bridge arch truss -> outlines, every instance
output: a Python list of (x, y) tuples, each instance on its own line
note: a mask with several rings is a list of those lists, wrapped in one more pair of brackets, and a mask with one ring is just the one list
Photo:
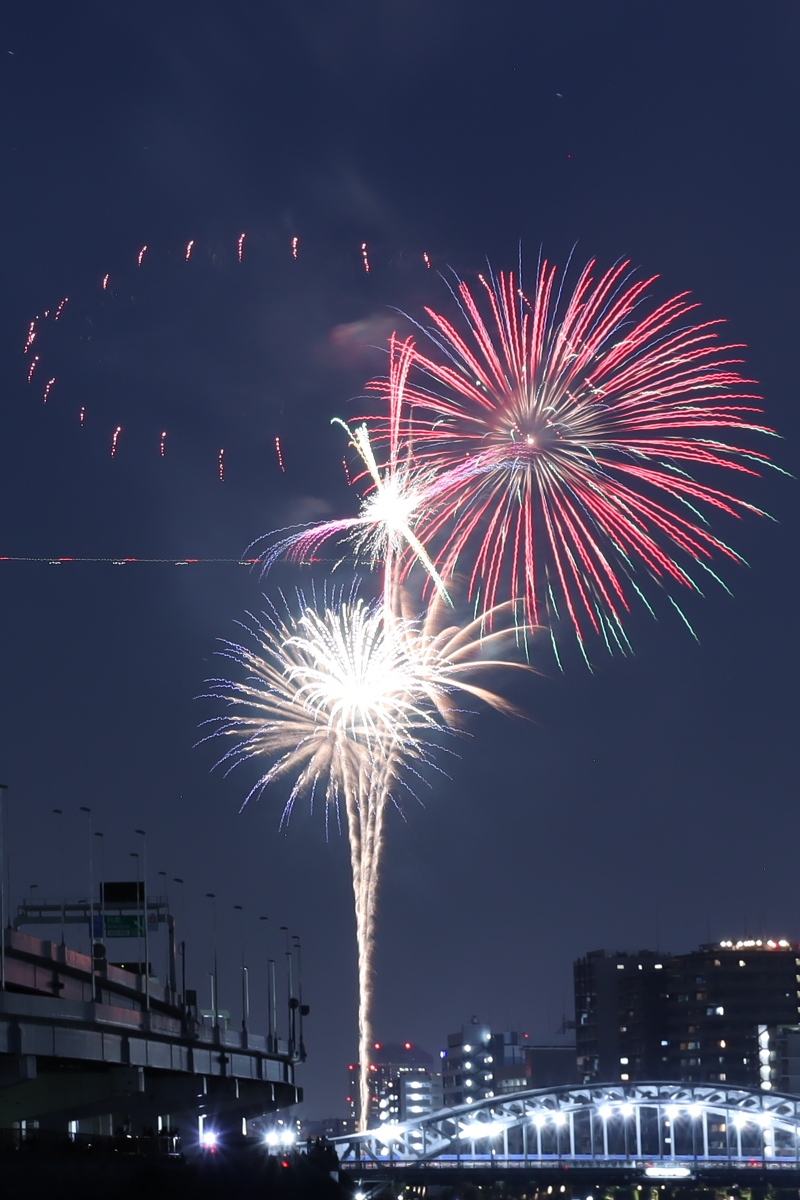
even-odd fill
[(525, 1091), (486, 1099), (483, 1103), (441, 1110), (416, 1120), (385, 1124), (368, 1132), (335, 1139), (341, 1163), (375, 1167), (417, 1163), (486, 1163), (614, 1166), (641, 1163), (668, 1168), (676, 1164), (766, 1166), (800, 1168), (800, 1097), (742, 1088), (666, 1083), (638, 1083)]

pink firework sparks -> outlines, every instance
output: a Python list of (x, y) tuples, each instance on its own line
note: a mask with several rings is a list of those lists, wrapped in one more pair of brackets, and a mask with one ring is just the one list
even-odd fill
[(79, 414), (79, 425), (84, 428), (86, 415), (86, 410), (85, 406), (81, 406)]
[(361, 252), (362, 262), (365, 273), (369, 273), (371, 269), (368, 254), (368, 247), (366, 242), (362, 242), (361, 247)]
[(148, 245), (146, 244), (141, 247), (138, 253), (137, 260), (137, 265), (141, 268), (145, 255), (148, 250)]
[(110, 276), (108, 273), (104, 275), (102, 282), (102, 290), (108, 290), (109, 280), (110, 280)]
[(194, 244), (195, 246), (195, 239), (191, 239), (187, 244), (185, 252), (185, 261), (189, 261), (192, 255)]
[(431, 267), (431, 261), (429, 256), (427, 252), (423, 252), (423, 260), (427, 268), (430, 269)]
[[(434, 352), (413, 351), (413, 383), (407, 383), (401, 435), (418, 460), (436, 468), (438, 495), (422, 514), (416, 529), (446, 579), (457, 570), (468, 572), (471, 597), (486, 612), (504, 595), (518, 600), (526, 624), (567, 617), (582, 646), (589, 629), (602, 636), (610, 648), (628, 644), (622, 622), (635, 594), (643, 600), (648, 581), (700, 590), (692, 575), (699, 567), (716, 578), (710, 564), (717, 555), (741, 562), (737, 553), (710, 532), (703, 508), (735, 516), (761, 510), (694, 476), (716, 468), (757, 476), (770, 460), (745, 444), (745, 435), (773, 433), (752, 418), (761, 411), (750, 380), (740, 374), (740, 347), (718, 342), (718, 320), (691, 325), (688, 316), (698, 306), (682, 294), (644, 310), (652, 279), (634, 280), (625, 262), (594, 278), (594, 262), (585, 267), (569, 299), (556, 286), (557, 269), (543, 262), (530, 300), (511, 273), (480, 280), (477, 292), (462, 281), (453, 289), (461, 314), (455, 322), (428, 308)], [(374, 424), (376, 442), (393, 440), (388, 417)], [(371, 383), (395, 408), (391, 379)]]
[(122, 431), (122, 426), (117, 426), (112, 436), (111, 449), (110, 453), (112, 458), (116, 457), (117, 453), (119, 437)]
[(51, 377), (45, 386), (43, 394), (43, 403), (47, 404), (52, 389), (56, 382), (56, 377)]
[(167, 431), (162, 431), (160, 439), (160, 455), (163, 459), (166, 455), (166, 447)]
[(69, 297), (65, 296), (59, 303), (54, 314), (54, 321), (58, 321), (60, 318), (66, 305), (69, 301)]
[(23, 353), (28, 353), (37, 336), (36, 323), (36, 318), (30, 322)]
[(246, 234), (244, 232), (239, 235), (237, 246), (238, 257), (238, 261), (241, 263), (243, 259), (244, 246)]
[(292, 238), (292, 256), (295, 261), (298, 257), (299, 251), (299, 238), (296, 236)]
[(32, 379), (37, 366), (40, 361), (40, 357), (37, 353), (31, 360), (27, 377), (27, 382), (30, 383)]
[(280, 437), (276, 435), (275, 442), (276, 454), (280, 470), (285, 473), (285, 468)]
[(225, 478), (225, 453), (224, 448), (219, 450), (218, 459), (218, 475), (219, 481), (223, 482)]

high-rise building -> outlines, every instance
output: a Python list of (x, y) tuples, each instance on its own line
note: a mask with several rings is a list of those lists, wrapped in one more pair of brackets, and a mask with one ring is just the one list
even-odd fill
[(574, 964), (578, 1077), (583, 1082), (654, 1080), (733, 1084), (770, 1089), (781, 1072), (768, 1066), (769, 1048), (759, 1045), (759, 1030), (794, 1026), (800, 1022), (800, 951), (785, 940), (746, 939), (709, 944), (684, 955), (666, 955), (650, 951), (628, 954), (594, 951)]
[(668, 993), (664, 1055), (666, 1077), (697, 1082), (720, 1083), (770, 1088), (770, 1077), (761, 1075), (758, 1038), (760, 1026), (796, 1025), (800, 1017), (800, 955), (787, 941), (748, 939), (703, 946), (689, 954), (672, 957), (665, 976)]
[[(433, 1058), (428, 1052), (408, 1042), (400, 1044), (375, 1042), (370, 1065), (370, 1099), (369, 1128), (388, 1122), (396, 1123), (414, 1117), (419, 1117), (441, 1106), (440, 1076), (433, 1071)], [(355, 1117), (358, 1106), (358, 1064), (350, 1064), (349, 1071), (347, 1100), (350, 1117)]]
[(462, 1026), (460, 1031), (447, 1036), (447, 1050), (441, 1052), (441, 1062), (443, 1086), (443, 1103), (445, 1107), (452, 1107), (468, 1103), (476, 1103), (494, 1096), (494, 1059), (490, 1043), (492, 1036), (490, 1027), (473, 1017), (470, 1024)]
[(527, 1034), (511, 1031), (493, 1033), (490, 1026), (473, 1018), (470, 1024), (462, 1026), (460, 1031), (448, 1035), (447, 1050), (441, 1052), (444, 1106), (448, 1107), (475, 1103), (525, 1090), (575, 1082), (575, 1046), (562, 1040), (559, 1044), (547, 1046), (531, 1044)]
[(664, 968), (670, 957), (645, 950), (634, 953), (611, 953), (596, 949), (574, 963), (575, 1007), (575, 1028), (578, 1081), (583, 1082), (646, 1079), (662, 1078), (661, 1048), (664, 994)]

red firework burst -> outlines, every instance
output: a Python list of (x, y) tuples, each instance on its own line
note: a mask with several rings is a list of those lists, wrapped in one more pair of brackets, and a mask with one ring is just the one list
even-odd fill
[[(567, 616), (582, 646), (589, 629), (603, 636), (609, 647), (627, 645), (623, 622), (635, 594), (647, 602), (639, 577), (700, 591), (694, 576), (698, 567), (717, 578), (710, 564), (718, 555), (741, 562), (740, 556), (710, 531), (705, 513), (715, 509), (733, 516), (762, 510), (696, 477), (715, 467), (757, 476), (770, 460), (744, 444), (747, 434), (774, 432), (755, 422), (759, 397), (740, 370), (740, 346), (720, 343), (717, 320), (694, 324), (689, 316), (698, 306), (684, 293), (646, 308), (653, 279), (635, 280), (626, 261), (593, 278), (594, 262), (587, 264), (568, 299), (557, 286), (557, 269), (544, 261), (529, 299), (511, 273), (479, 278), (478, 290), (461, 281), (453, 289), (461, 314), (455, 322), (427, 308), (435, 351), (425, 354), (413, 346), (412, 377), (406, 382), (401, 435), (417, 462), (436, 468), (436, 500), (420, 514), (415, 530), (446, 579), (458, 570), (468, 573), (471, 599), (487, 611), (505, 596), (518, 599), (525, 623), (542, 624)], [(370, 383), (396, 409), (391, 380), (397, 373), (393, 362), (389, 379)], [(391, 439), (386, 420), (373, 421), (375, 440)], [(390, 357), (409, 351), (407, 343), (390, 346)]]

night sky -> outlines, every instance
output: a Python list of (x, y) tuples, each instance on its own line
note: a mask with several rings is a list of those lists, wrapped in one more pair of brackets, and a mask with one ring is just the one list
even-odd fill
[[(265, 1027), (264, 960), (283, 953), (282, 924), (302, 938), (309, 1060), (300, 1073), (311, 1117), (344, 1113), (346, 1065), (356, 1056), (354, 927), (346, 840), (302, 803), (282, 831), (280, 792), (238, 811), (257, 773), (212, 771), (220, 748), (196, 742), (219, 707), (197, 698), (220, 667), (214, 650), (262, 595), (259, 573), (231, 562), (172, 565), (186, 558), (237, 560), (256, 537), (295, 521), (356, 511), (341, 467), (343, 435), (328, 422), (361, 412), (364, 381), (383, 369), (385, 337), (425, 304), (448, 305), (442, 273), (515, 267), (520, 243), (531, 274), (540, 249), (556, 262), (627, 258), (658, 281), (659, 299), (687, 289), (747, 347), (747, 367), (761, 383), (776, 462), (797, 476), (798, 138), (798, 7), (788, 3), (399, 0), (47, 3), (7, 11), (1, 36), (3, 221), (0, 343), (2, 447), (0, 556), (164, 559), (162, 563), (0, 561), (2, 620), (0, 781), (6, 782), (12, 900), (87, 889), (87, 804), (102, 838), (107, 877), (130, 877), (145, 828), (151, 891), (166, 878), (188, 947), (187, 970), (206, 1007), (212, 951), (210, 891), (216, 892), (223, 1004), (238, 1023), (241, 945), (252, 971), (254, 1024)], [(548, 1040), (571, 1013), (571, 960), (592, 948), (689, 950), (705, 940), (758, 933), (800, 938), (797, 879), (797, 483), (773, 472), (735, 485), (774, 518), (715, 523), (750, 564), (723, 570), (733, 596), (716, 587), (684, 603), (698, 642), (663, 602), (656, 622), (641, 610), (628, 624), (635, 655), (611, 657), (594, 645), (592, 673), (571, 653), (561, 675), (546, 653), (534, 658), (542, 673), (509, 685), (529, 720), (478, 713), (441, 776), (390, 819), (379, 925), (376, 1036), (436, 1050), (471, 1016)], [(59, 322), (43, 318), (33, 383), (23, 349), (30, 320), (70, 295)], [(310, 572), (283, 567), (262, 586), (307, 584)]]

